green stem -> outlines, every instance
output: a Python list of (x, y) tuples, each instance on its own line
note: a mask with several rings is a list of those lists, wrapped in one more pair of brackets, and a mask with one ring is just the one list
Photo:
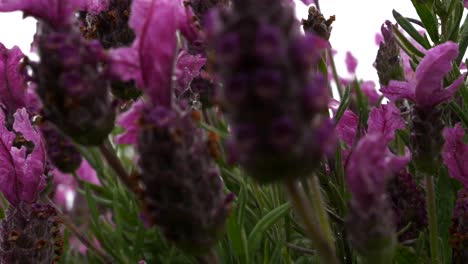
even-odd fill
[(320, 187), (320, 184), (318, 179), (314, 174), (311, 180), (307, 181), (308, 185), (311, 189), (312, 193), (311, 193), (314, 204), (315, 213), (318, 217), (318, 221), (321, 228), (324, 232), (328, 243), (335, 251), (334, 244), (334, 240), (333, 233), (331, 229), (328, 216)]
[(297, 184), (292, 180), (288, 180), (285, 184), (286, 189), (290, 197), (290, 200), (296, 211), (296, 212), (302, 220), (306, 233), (312, 241), (317, 250), (318, 254), (322, 261), (321, 263), (334, 264), (340, 264), (336, 256), (334, 249), (327, 241), (321, 229), (317, 226), (313, 216), (311, 212), (307, 206), (307, 198), (303, 190), (299, 188)]
[(434, 180), (432, 175), (424, 174), (427, 191), (427, 208), (429, 220), (429, 231), (430, 239), (431, 261), (432, 264), (440, 264), (440, 254), (438, 244), (438, 228), (437, 223), (436, 202), (434, 184)]
[(115, 173), (124, 184), (131, 189), (132, 188), (132, 184), (130, 180), (130, 178), (126, 170), (118, 156), (116, 155), (114, 150), (112, 148), (111, 144), (108, 139), (104, 143), (99, 146), (99, 149), (101, 153), (106, 160), (109, 166), (113, 169)]
[(344, 98), (343, 97), (343, 89), (341, 85), (341, 83), (336, 67), (333, 56), (332, 49), (328, 47), (327, 52), (328, 58), (330, 65), (332, 69), (333, 77), (335, 81), (339, 95), (340, 99)]

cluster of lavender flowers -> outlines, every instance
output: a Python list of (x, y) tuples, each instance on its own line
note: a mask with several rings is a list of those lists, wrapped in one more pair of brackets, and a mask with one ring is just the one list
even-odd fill
[[(217, 247), (221, 243), (231, 243), (232, 229), (245, 230), (238, 215), (231, 218), (229, 239), (220, 240), (232, 208), (246, 205), (236, 201), (232, 190), (249, 191), (245, 186), (228, 190), (237, 174), (248, 175), (258, 182), (284, 184), (296, 213), (291, 219), (301, 218), (303, 230), (294, 225), (296, 235), (307, 234), (323, 263), (392, 263), (396, 253), (409, 248), (417, 241), (430, 245), (421, 258), (436, 263), (444, 260), (440, 253), (441, 231), (449, 238), (454, 263), (468, 263), (468, 146), (466, 140), (466, 93), (465, 79), (455, 62), (464, 48), (452, 39), (423, 47), (408, 39), (388, 20), (382, 26), (375, 66), (385, 101), (371, 83), (356, 78), (357, 59), (347, 52), (346, 60), (348, 71), (355, 79), (340, 78), (334, 66), (330, 38), (335, 17), (325, 18), (317, 6), (310, 6), (308, 17), (299, 24), (291, 0), (0, 0), (0, 12), (20, 11), (37, 19), (37, 31), (32, 45), (40, 60), (32, 62), (16, 47), (9, 49), (0, 44), (0, 141), (0, 191), (8, 204), (0, 228), (0, 263), (53, 263), (61, 261), (63, 246), (61, 221), (67, 221), (67, 228), (104, 260), (110, 258), (97, 243), (91, 243), (68, 221), (68, 216), (80, 218), (70, 200), (83, 198), (78, 190), (84, 182), (103, 194), (110, 190), (108, 171), (96, 160), (103, 158), (131, 195), (148, 230), (155, 226), (168, 242), (201, 262), (217, 263), (214, 251), (239, 246)], [(453, 192), (454, 203), (445, 205), (453, 215), (450, 228), (439, 231), (441, 214), (436, 205), (440, 182)], [(112, 147), (135, 153), (128, 166)], [(333, 91), (331, 78), (336, 84), (341, 102), (330, 97)], [(103, 210), (117, 226), (123, 220)], [(85, 188), (87, 199), (92, 201), (91, 188)], [(446, 173), (455, 179), (452, 183), (443, 178)], [(247, 242), (257, 246), (252, 233)], [(333, 215), (336, 223), (331, 224), (328, 215)], [(244, 257), (255, 259), (255, 251)], [(413, 49), (422, 56), (408, 54)]]

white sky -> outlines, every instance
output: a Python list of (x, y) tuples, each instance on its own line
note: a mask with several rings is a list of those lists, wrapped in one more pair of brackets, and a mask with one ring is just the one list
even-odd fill
[[(377, 81), (377, 75), (372, 65), (377, 52), (377, 47), (375, 44), (375, 34), (380, 31), (381, 24), (387, 19), (394, 21), (392, 15), (392, 9), (395, 9), (405, 16), (417, 18), (416, 13), (409, 0), (395, 0), (391, 1), (375, 0), (360, 0), (356, 1), (344, 0), (321, 0), (320, 5), (322, 12), (327, 18), (331, 15), (336, 15), (336, 20), (333, 24), (333, 29), (330, 41), (334, 49), (338, 51), (335, 59), (339, 74), (346, 76), (347, 72), (344, 62), (344, 58), (347, 51), (351, 51), (358, 59), (357, 78)], [(0, 40), (6, 47), (10, 48), (15, 45), (19, 46), (24, 53), (30, 55), (30, 44), (32, 41), (35, 30), (35, 22), (33, 18), (22, 19), (22, 12), (14, 12), (12, 13), (0, 13)], [(303, 5), (300, 1), (297, 1), (297, 9), (299, 18), (307, 18), (307, 7)]]

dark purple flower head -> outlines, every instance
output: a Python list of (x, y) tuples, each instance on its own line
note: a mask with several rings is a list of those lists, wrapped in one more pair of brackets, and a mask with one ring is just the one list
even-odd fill
[(206, 140), (201, 129), (196, 127), (189, 113), (172, 110), (162, 107), (143, 110), (143, 124), (138, 134), (138, 149), (140, 156), (139, 161), (141, 180), (145, 188), (144, 202), (151, 218), (162, 230), (167, 239), (185, 251), (196, 255), (203, 254), (215, 244), (219, 235), (221, 234), (230, 209), (230, 205), (233, 199), (231, 195), (224, 195), (223, 184), (216, 166), (206, 146)]
[[(233, 127), (233, 134), (229, 144), (230, 157), (236, 159), (247, 171), (252, 176), (260, 181), (265, 182), (282, 179), (286, 177), (300, 177), (308, 175), (316, 167), (329, 144), (333, 145), (333, 128), (326, 125), (327, 120), (320, 114), (326, 110), (328, 101), (326, 80), (314, 72), (321, 53), (328, 45), (326, 41), (312, 34), (304, 36), (299, 32), (298, 23), (290, 6), (284, 6), (281, 1), (235, 1), (231, 9), (218, 9), (207, 21), (207, 31), (213, 52), (213, 64), (224, 84), (219, 100), (227, 113)], [(318, 132), (327, 129), (326, 133)]]
[[(335, 20), (335, 16), (331, 16), (327, 20), (320, 11), (314, 6), (310, 6), (308, 13), (308, 18), (302, 20), (303, 27), (305, 32), (311, 33), (315, 33), (323, 38), (328, 40), (330, 37), (332, 28), (332, 24)], [(310, 3), (313, 2), (308, 0), (306, 1), (304, 0), (303, 3)]]
[(403, 66), (402, 65), (402, 61), (400, 57), (400, 49), (396, 40), (393, 34), (393, 25), (388, 20), (382, 25), (381, 30), (383, 37), (383, 41), (378, 44), (379, 48), (376, 59), (374, 65), (377, 71), (379, 77), (379, 81), (381, 85), (387, 86), (390, 80), (402, 81), (405, 79)]
[(108, 7), (99, 13), (93, 12), (88, 12), (84, 11), (79, 14), (82, 21), (81, 31), (87, 39), (98, 39), (105, 49), (131, 45), (135, 37), (134, 31), (129, 27), (128, 23), (130, 15), (130, 7), (133, 0), (108, 0)]
[(5, 125), (5, 114), (0, 110), (0, 162), (2, 165), (0, 169), (1, 181), (0, 190), (11, 205), (15, 206), (21, 202), (32, 203), (36, 201), (39, 194), (45, 186), (46, 158), (45, 148), (40, 135), (31, 125), (27, 111), (23, 108), (18, 110), (14, 115), (13, 131), (8, 131)]
[(52, 124), (46, 122), (40, 125), (40, 130), (46, 144), (47, 148), (47, 154), (48, 158), (56, 168), (62, 172), (69, 173), (74, 172), (80, 165), (82, 161), (82, 157), (79, 151), (76, 147), (71, 141), (71, 139), (64, 135)]
[(392, 203), (392, 207), (395, 219), (395, 225), (398, 231), (407, 228), (405, 232), (401, 233), (398, 238), (400, 242), (419, 238), (419, 233), (425, 229), (428, 223), (426, 207), (426, 201), (424, 193), (421, 187), (418, 186), (416, 182), (409, 173), (402, 171), (396, 175), (393, 179), (391, 179), (387, 187), (387, 191)]
[(37, 84), (37, 92), (42, 100), (44, 117), (52, 122), (61, 130), (80, 144), (91, 145), (100, 144), (112, 129), (114, 124), (114, 113), (109, 94), (109, 80), (105, 77), (102, 64), (108, 60), (99, 43), (95, 41), (91, 42), (85, 41), (80, 34), (71, 28), (63, 31), (56, 31), (44, 24), (40, 24), (39, 31), (36, 35), (35, 44), (39, 52), (40, 62), (33, 65), (34, 80)]
[(462, 124), (458, 124), (453, 128), (445, 128), (443, 134), (445, 140), (445, 144), (442, 152), (443, 162), (447, 167), (449, 171), (450, 176), (456, 179), (462, 183), (466, 189), (468, 186), (468, 144), (464, 143), (463, 138), (465, 134), (464, 130), (461, 125)]
[(468, 189), (464, 188), (459, 191), (452, 221), (452, 225), (449, 229), (450, 235), (450, 243), (452, 247), (453, 253), (453, 263), (467, 263), (468, 259)]
[(15, 206), (10, 206), (6, 211), (6, 215), (0, 224), (0, 263), (27, 263), (48, 264), (58, 262), (61, 256), (63, 249), (63, 241), (61, 238), (60, 223), (55, 209), (51, 206), (37, 203), (31, 204), (22, 202)]
[(437, 105), (450, 99), (463, 82), (464, 75), (461, 76), (446, 88), (443, 85), (443, 78), (452, 68), (452, 62), (458, 55), (458, 44), (450, 41), (439, 45), (427, 51), (425, 56), (417, 67), (415, 77), (408, 82), (396, 81), (390, 81), (389, 85), (381, 89), (382, 93), (391, 100), (394, 100), (402, 98), (410, 100), (415, 103), (416, 107), (425, 109), (429, 109)]
[(66, 27), (70, 24), (73, 17), (74, 12), (78, 10), (86, 10), (95, 13), (107, 9), (107, 0), (2, 0), (0, 3), (0, 12), (23, 11), (25, 15), (37, 18), (55, 28)]

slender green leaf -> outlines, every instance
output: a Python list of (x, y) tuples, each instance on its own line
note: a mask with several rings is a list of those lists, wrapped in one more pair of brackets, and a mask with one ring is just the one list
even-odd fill
[(291, 205), (287, 202), (282, 205), (278, 207), (271, 211), (260, 219), (251, 232), (248, 238), (248, 245), (250, 254), (254, 254), (260, 248), (260, 243), (267, 232), (267, 230), (273, 226), (278, 221), (288, 213)]
[(439, 43), (438, 23), (436, 15), (433, 13), (431, 9), (429, 9), (427, 5), (422, 2), (418, 0), (412, 0), (413, 5), (415, 8), (425, 28), (431, 39), (434, 43)]
[(408, 20), (395, 10), (392, 11), (394, 17), (399, 25), (417, 42), (424, 47), (424, 48), (429, 49), (431, 46), (429, 42), (425, 36), (421, 36), (421, 35)]

